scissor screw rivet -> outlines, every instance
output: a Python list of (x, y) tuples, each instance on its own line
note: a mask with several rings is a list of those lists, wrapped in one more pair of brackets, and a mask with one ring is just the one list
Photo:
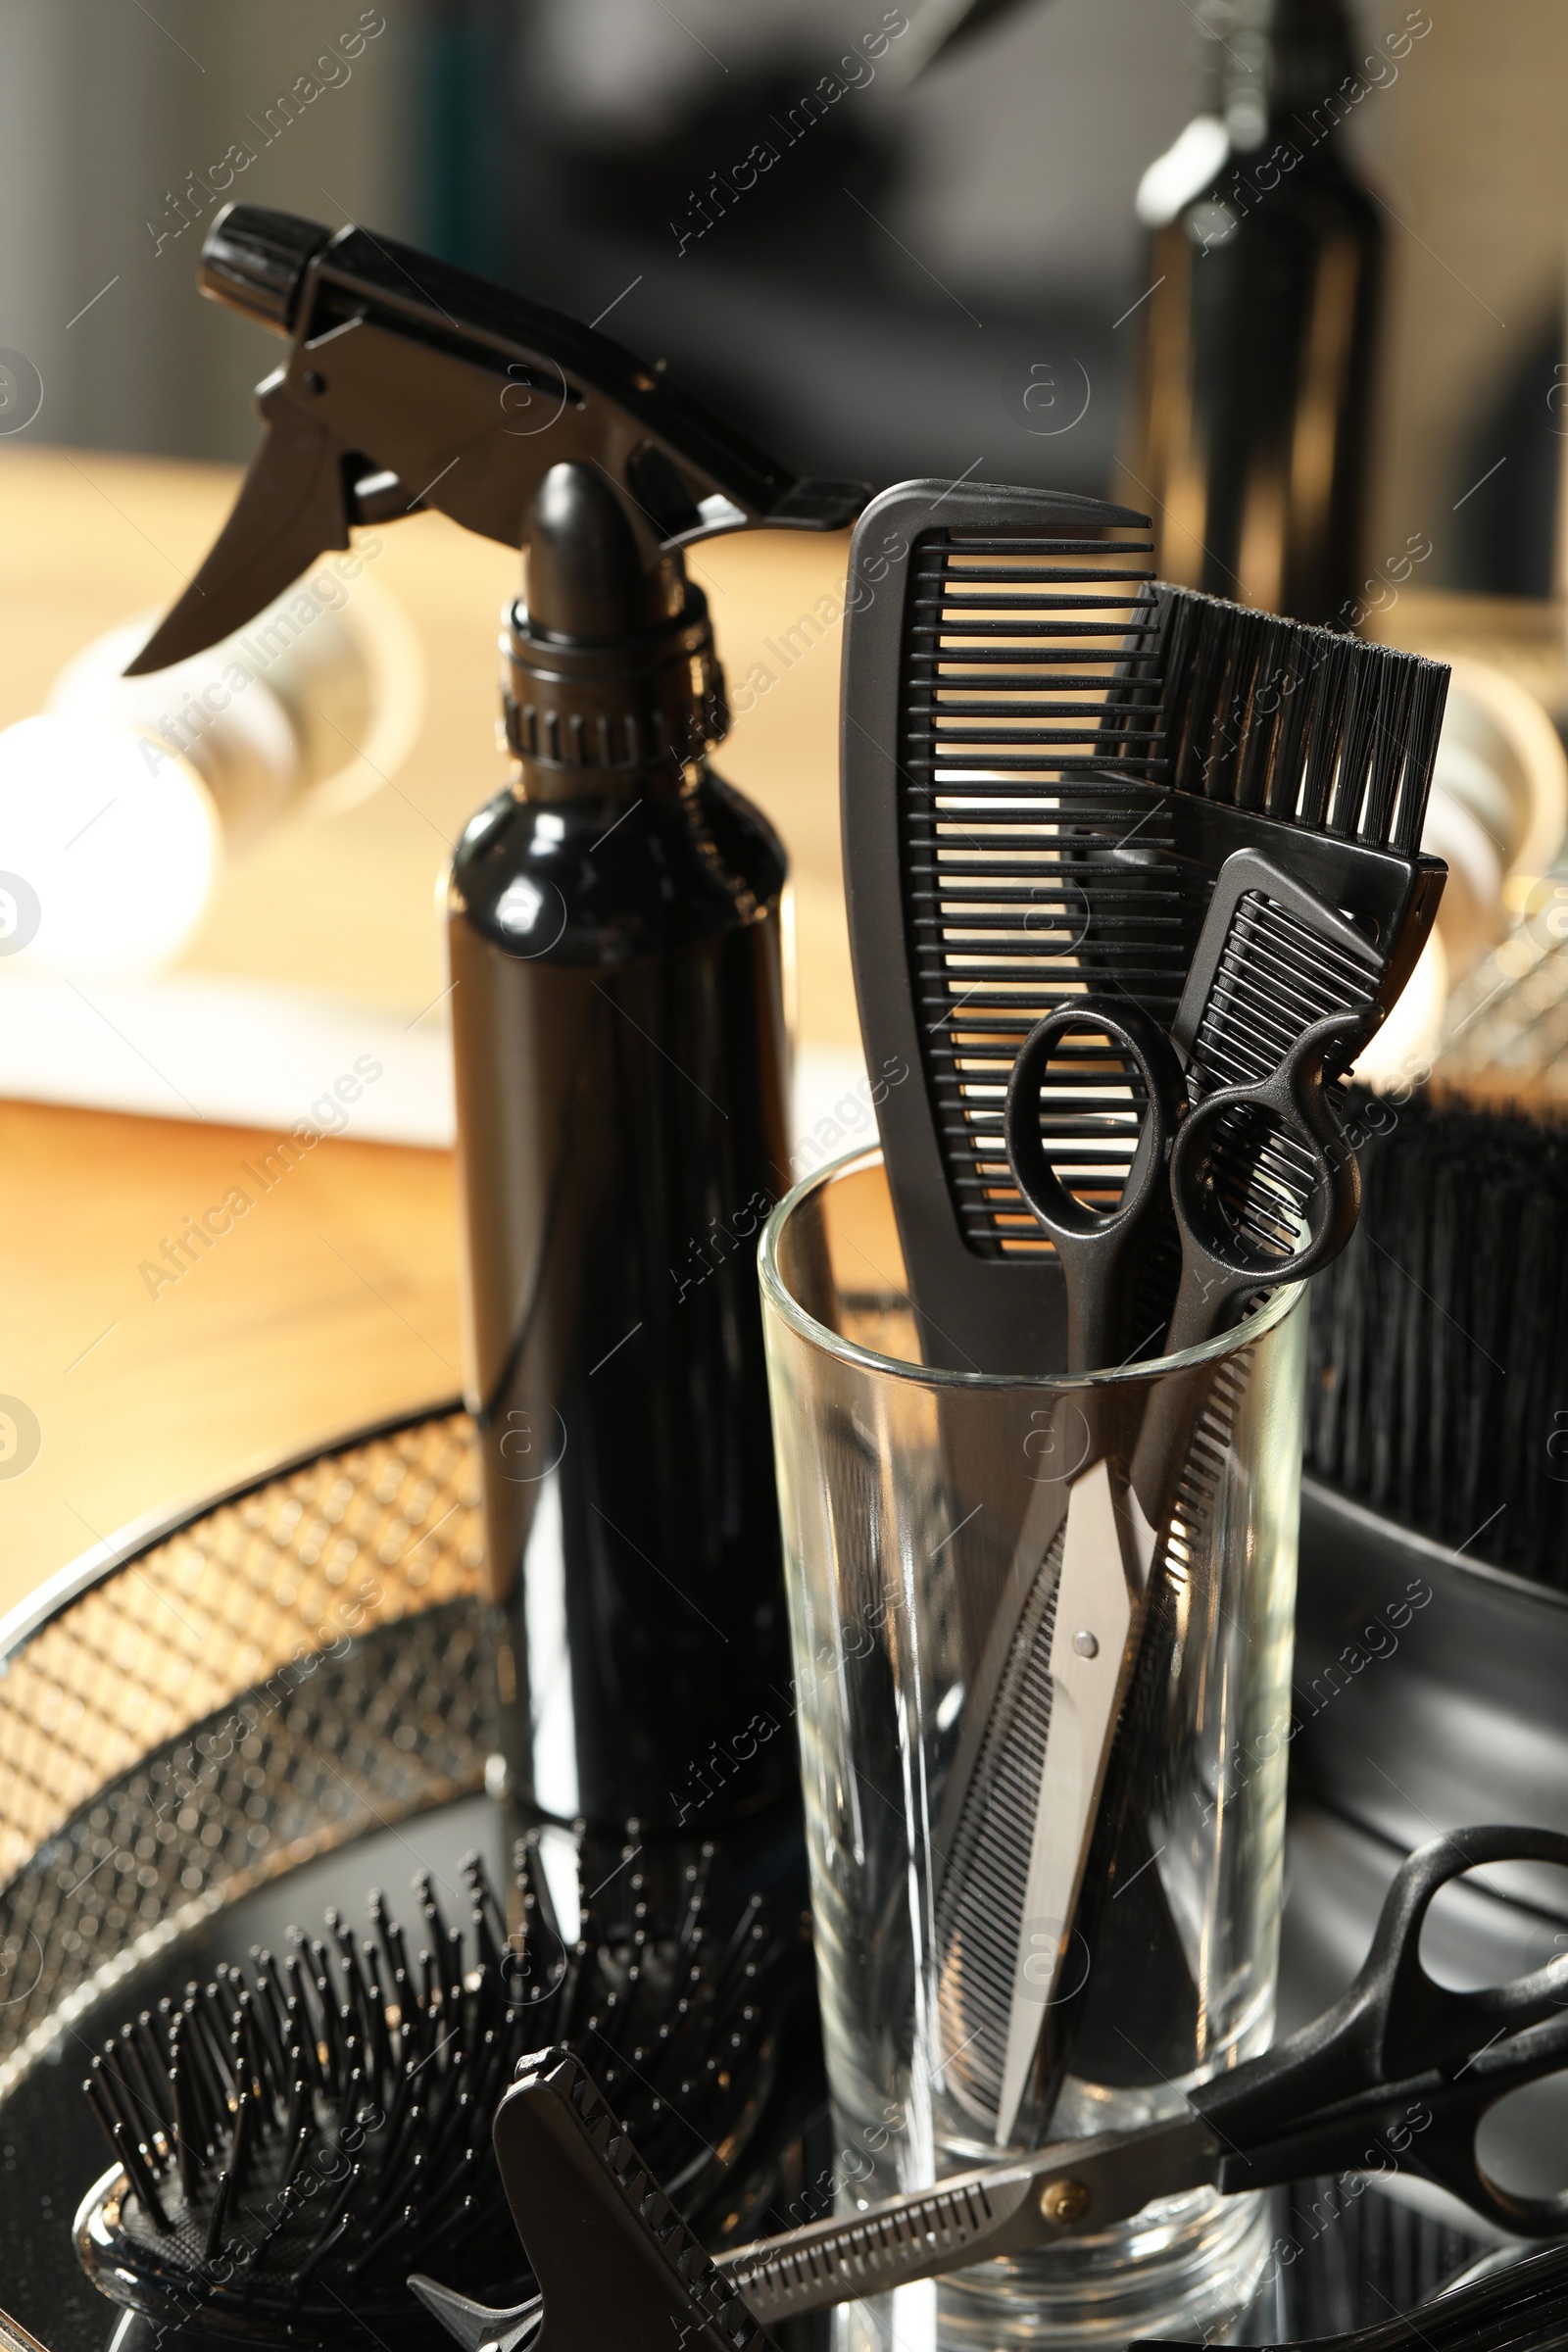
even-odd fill
[(1043, 2191), (1040, 2200), (1042, 2213), (1047, 2220), (1064, 2227), (1082, 2220), (1089, 2210), (1091, 2199), (1090, 2190), (1084, 2182), (1071, 2179), (1052, 2180)]
[(1100, 1645), (1096, 1635), (1088, 1629), (1081, 1629), (1073, 1635), (1072, 1647), (1077, 1654), (1087, 1659), (1092, 1659), (1099, 1654)]

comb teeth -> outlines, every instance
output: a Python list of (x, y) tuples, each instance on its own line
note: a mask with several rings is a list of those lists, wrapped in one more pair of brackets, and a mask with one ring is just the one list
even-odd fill
[[(1209, 1549), (1212, 1519), (1220, 1485), (1232, 1452), (1236, 1421), (1247, 1392), (1251, 1352), (1242, 1351), (1215, 1363), (1186, 1452), (1170, 1514), (1163, 1526), (1149, 1584), (1149, 1606), (1118, 1736), (1118, 1768), (1123, 1780), (1141, 1772), (1140, 1746), (1146, 1738), (1158, 1739), (1173, 1669), (1171, 1660), (1183, 1638), (1194, 1580)], [(1112, 1816), (1117, 1796), (1108, 1792), (1102, 1811)]]
[(1408, 856), (1419, 850), (1446, 689), (1446, 666), (1414, 656), (1274, 618), (1187, 589), (1158, 590), (1159, 641), (1156, 668), (1161, 682), (1170, 781), (1175, 789)]
[[(1259, 1083), (1270, 1075), (1308, 1027), (1327, 1016), (1368, 1010), (1375, 1001), (1376, 972), (1255, 890), (1238, 900), (1197, 1033), (1187, 1074), (1190, 1097), (1195, 1102), (1220, 1089)], [(1297, 1248), (1298, 1226), (1319, 1177), (1315, 1159), (1292, 1134), (1271, 1120), (1260, 1136), (1256, 1123), (1237, 1113), (1220, 1115), (1213, 1151), (1213, 1183), (1231, 1221), (1256, 1248), (1283, 1257)]]
[(1374, 1000), (1376, 975), (1367, 962), (1350, 956), (1336, 942), (1314, 934), (1300, 917), (1251, 889), (1238, 901), (1197, 1034), (1188, 1073), (1190, 1095), (1195, 1102), (1217, 1089), (1258, 1083), (1274, 1070), (1305, 1029), (1320, 1019), (1368, 1008)]
[(722, 2340), (742, 2352), (756, 2340), (768, 2341), (736, 2283), (711, 2261), (698, 2239), (687, 2229), (629, 2135), (611, 2113), (581, 2060), (563, 2050), (544, 2054), (542, 2062), (530, 2061), (552, 2093), (579, 2111), (580, 2129), (639, 2225), (650, 2236), (703, 2319), (719, 2328)]
[[(1212, 888), (1213, 872), (1178, 858), (1170, 790), (1408, 857), (1418, 851), (1446, 689), (1443, 665), (1149, 580), (1146, 542), (1109, 528), (1075, 540), (929, 533), (913, 556), (902, 664), (901, 858), (916, 1018), (939, 1144), (961, 1235), (977, 1255), (1041, 1257), (1052, 1249), (1015, 1191), (1000, 1132), (1006, 1081), (1025, 1035), (1050, 1008), (1107, 986), (1170, 1026)], [(1120, 1200), (1146, 1105), (1136, 1076), (1104, 1042), (1086, 1032), (1063, 1043), (1041, 1092), (1042, 1132), (1064, 1180), (1081, 1198), (1106, 1207)]]
[(947, 2085), (957, 2102), (994, 2132), (998, 2119), (1039, 1792), (1049, 1739), (1053, 1687), (1050, 1663), (1065, 1531), (1063, 1526), (1037, 1571), (1007, 1649), (1005, 1663), (954, 1837), (937, 1904), (938, 2006)]
[(1169, 1670), (1169, 1648), (1178, 1639), (1182, 1618), (1181, 1597), (1191, 1591), (1194, 1574), (1208, 1549), (1209, 1530), (1220, 1482), (1232, 1452), (1236, 1420), (1245, 1395), (1250, 1369), (1249, 1355), (1228, 1357), (1214, 1367), (1211, 1382), (1184, 1461), (1171, 1518), (1162, 1532), (1162, 1547), (1150, 1583), (1152, 1601), (1157, 1595), (1164, 1614), (1144, 1648), (1152, 1653), (1147, 1670), (1140, 1653), (1140, 1669), (1156, 1690)]
[[(1148, 540), (1111, 526), (1079, 536), (1020, 537), (936, 532), (921, 539), (912, 564), (903, 655), (903, 863), (916, 1010), (943, 1152), (965, 1240), (982, 1256), (1050, 1250), (1012, 1182), (1000, 1131), (1006, 1080), (1023, 1039), (1047, 1009), (1112, 970), (1120, 987), (1169, 1022), (1197, 936), (1160, 814), (1159, 607), (1151, 588)], [(1091, 1190), (1119, 1196), (1144, 1105), (1105, 1048), (1085, 1037), (1063, 1048), (1069, 1082), (1060, 1130)]]

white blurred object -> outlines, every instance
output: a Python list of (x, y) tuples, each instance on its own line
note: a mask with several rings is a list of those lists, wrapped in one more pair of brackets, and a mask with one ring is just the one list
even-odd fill
[(1484, 662), (1460, 658), (1453, 662), (1451, 686), (1436, 764), (1425, 845), (1446, 856), (1443, 834), (1458, 843), (1466, 817), (1494, 850), (1497, 880), (1493, 884), (1491, 863), (1485, 867), (1486, 884), (1456, 893), (1450, 877), (1442, 913), (1454, 984), (1506, 933), (1518, 876), (1538, 877), (1553, 862), (1568, 825), (1568, 762), (1556, 730), (1538, 699), (1514, 679)]
[(147, 758), (150, 746), (122, 726), (38, 715), (0, 732), (0, 956), (18, 971), (130, 977), (157, 970), (180, 952), (201, 918), (219, 868), (221, 837), (213, 798), (193, 768), (173, 757)]
[(1526, 894), (1509, 936), (1480, 962), (1448, 1000), (1433, 1076), (1470, 1095), (1560, 1103), (1568, 1099), (1568, 870), (1560, 869), (1543, 874)]
[(368, 797), (403, 762), (417, 733), (424, 708), (424, 665), (417, 636), (399, 603), (362, 572), (363, 557), (337, 559), (356, 567), (352, 583), (326, 561), (240, 631), (181, 664), (132, 680), (121, 674), (162, 615), (146, 613), (98, 639), (64, 667), (51, 689), (45, 709), (59, 715), (120, 721), (189, 762), (213, 793), (228, 850), (243, 849), (287, 811), (332, 815)]
[(1139, 184), (1136, 199), (1137, 218), (1146, 227), (1156, 228), (1170, 223), (1188, 203), (1205, 191), (1218, 177), (1230, 154), (1230, 137), (1223, 120), (1206, 113), (1190, 121), (1170, 148), (1149, 165)]
[(1352, 1076), (1359, 1085), (1384, 1091), (1402, 1081), (1418, 1078), (1430, 1061), (1441, 1030), (1449, 989), (1449, 967), (1443, 933), (1435, 927), (1398, 1001), (1371, 1044), (1354, 1066)]
[[(455, 1133), (450, 1028), (441, 1001), (411, 1021), (403, 1011), (340, 1002), (301, 990), (194, 972), (104, 978), (79, 970), (75, 978), (22, 968), (8, 976), (0, 1034), (0, 1099), (78, 1105), (131, 1114), (257, 1128), (347, 1134), (362, 1141), (450, 1149)], [(796, 1054), (791, 1176), (804, 1176), (876, 1135), (871, 1090), (858, 1053), (806, 1043)], [(346, 1108), (337, 1080), (356, 1073), (362, 1085)], [(0, 948), (4, 945), (5, 897), (0, 879)]]
[(102, 978), (80, 971), (72, 978), (21, 970), (4, 982), (6, 1019), (0, 1023), (0, 1098), (68, 1104), (140, 1115), (254, 1128), (348, 1134), (360, 1140), (442, 1148), (453, 1144), (454, 1125), (450, 1035), (439, 1006), (413, 1022), (397, 1011), (331, 1000), (306, 991), (187, 971), (137, 978)]
[(147, 613), (92, 642), (59, 673), (42, 713), (0, 732), (0, 970), (142, 978), (177, 959), (199, 923), (225, 856), (241, 854), (286, 815), (335, 815), (371, 794), (408, 756), (423, 716), (424, 669), (418, 639), (397, 601), (363, 575), (365, 556), (358, 551), (323, 563), (235, 635), (173, 668), (131, 680), (121, 675), (159, 616)]
[(1354, 1076), (1368, 1087), (1387, 1087), (1428, 1065), (1437, 1049), (1448, 997), (1506, 934), (1520, 893), (1550, 864), (1568, 825), (1568, 761), (1551, 719), (1529, 690), (1489, 664), (1462, 657), (1454, 660), (1422, 847), (1446, 860), (1449, 870), (1434, 933), (1397, 1006), (1356, 1066)]

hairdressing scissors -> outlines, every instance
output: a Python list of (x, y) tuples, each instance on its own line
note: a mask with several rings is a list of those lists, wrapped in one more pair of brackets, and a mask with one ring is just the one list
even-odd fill
[(1140, 2130), (1064, 2142), (722, 2255), (717, 2263), (763, 2324), (1103, 2229), (1154, 2201), (1207, 2185), (1227, 2194), (1335, 2171), (1398, 2171), (1446, 2187), (1478, 2213), (1514, 2234), (1549, 2236), (1568, 2230), (1568, 2188), (1544, 2198), (1511, 2191), (1488, 2176), (1476, 2149), (1486, 2114), (1510, 2091), (1568, 2067), (1568, 1951), (1514, 1981), (1476, 1991), (1453, 1990), (1432, 1978), (1420, 1959), (1421, 1933), (1433, 1898), (1446, 1883), (1483, 1864), (1525, 1860), (1568, 1866), (1568, 1836), (1541, 1829), (1479, 1826), (1433, 1840), (1406, 1859), (1391, 1884), (1366, 1960), (1351, 1986), (1325, 2014), (1273, 2049), (1189, 2092), (1186, 2113)]
[(1421, 1934), (1433, 1898), (1446, 1884), (1480, 1865), (1522, 1860), (1568, 1866), (1568, 1836), (1540, 1829), (1479, 1826), (1438, 1838), (1408, 1857), (1393, 1880), (1366, 1958), (1353, 1984), (1320, 2018), (1276, 2047), (1190, 2091), (1184, 2113), (1143, 2128), (1063, 2142), (708, 2258), (645, 2168), (580, 2061), (560, 2048), (523, 2059), (495, 2118), (494, 2146), (510, 2205), (541, 2291), (507, 2311), (488, 2308), (425, 2278), (412, 2283), (466, 2351), (669, 2352), (669, 2328), (710, 2352), (765, 2352), (776, 2322), (1100, 2230), (1158, 2200), (1207, 2186), (1227, 2195), (1340, 2171), (1412, 2174), (1443, 2186), (1511, 2234), (1549, 2237), (1568, 2230), (1568, 2189), (1541, 2197), (1510, 2191), (1488, 2175), (1476, 2151), (1482, 2120), (1508, 2092), (1568, 2068), (1568, 1952), (1504, 1984), (1465, 1992), (1438, 1984), (1420, 1960)]
[[(1105, 1430), (1127, 1418), (1112, 1396), (1090, 1387), (1073, 1395), (1087, 1441), (1070, 1476), (1045, 1483), (1020, 1539), (1020, 1559), (969, 1698), (968, 1718), (944, 1799), (937, 1911), (938, 2018), (956, 2054), (951, 2085), (1006, 2146), (1032, 2081), (1044, 2105), (1064, 2063), (1072, 2020), (1055, 2008), (1115, 1739), (1141, 1646), (1153, 1571), (1212, 1380), (1209, 1366), (1165, 1376), (1150, 1393), (1130, 1464), (1109, 1459)], [(1210, 1339), (1259, 1287), (1303, 1278), (1342, 1249), (1358, 1213), (1358, 1168), (1323, 1092), (1325, 1066), (1349, 1058), (1367, 1024), (1356, 1011), (1298, 1024), (1276, 1066), (1253, 1083), (1217, 1088), (1190, 1106), (1181, 1058), (1159, 1025), (1135, 1004), (1090, 997), (1058, 1004), (1034, 1027), (1013, 1065), (1003, 1127), (1014, 1180), (1060, 1258), (1067, 1290), (1068, 1374), (1108, 1369), (1123, 1355), (1130, 1299), (1146, 1257), (1174, 1234), (1182, 1268), (1166, 1348), (1180, 1352)], [(1067, 1186), (1056, 1158), (1087, 1161), (1103, 1191), (1104, 1137), (1093, 1114), (1079, 1124), (1056, 1093), (1051, 1144), (1042, 1129), (1041, 1093), (1053, 1058), (1074, 1035), (1123, 1076), (1142, 1122), (1118, 1201), (1105, 1206)], [(976, 1776), (1004, 1746), (1032, 1798), (1024, 1816), (990, 1805)], [(1059, 1545), (1050, 1645), (1042, 1658), (1027, 1601)], [(1232, 918), (1232, 892), (1215, 911), (1203, 993), (1222, 983), (1220, 949)], [(1187, 1969), (1174, 1928), (1166, 1937), (1172, 1969)]]

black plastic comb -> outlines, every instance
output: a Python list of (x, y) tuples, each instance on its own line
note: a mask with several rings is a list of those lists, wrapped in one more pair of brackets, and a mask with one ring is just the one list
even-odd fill
[[(874, 501), (881, 548), (895, 531), (908, 551), (876, 598), (858, 603), (846, 619), (842, 754), (844, 849), (860, 1026), (869, 1057), (898, 1053), (925, 1083), (892, 1090), (880, 1111), (888, 1173), (927, 1360), (962, 1369), (1046, 1369), (1061, 1350), (1063, 1304), (1058, 1275), (1012, 1185), (1000, 1128), (1007, 1076), (1023, 1039), (1048, 1006), (1092, 975), (1123, 985), (1169, 1025), (1197, 939), (1158, 797), (1157, 611), (1152, 599), (1147, 516), (1086, 498), (917, 481)], [(1138, 1122), (1125, 1087), (1085, 1058), (1085, 1097), (1069, 1112), (1104, 1184), (1119, 1186)], [(1108, 775), (1102, 752), (1109, 730), (1119, 768)]]
[[(1222, 1091), (1257, 1087), (1282, 1067), (1304, 1034), (1337, 1017), (1343, 1032), (1324, 1075), (1332, 1084), (1368, 1042), (1398, 994), (1407, 958), (1386, 961), (1358, 926), (1297, 883), (1278, 860), (1249, 850), (1237, 852), (1221, 870), (1172, 1033), (1193, 1108)], [(1302, 1218), (1319, 1206), (1325, 1170), (1307, 1139), (1263, 1113), (1241, 1109), (1215, 1112), (1201, 1152), (1201, 1180), (1215, 1226), (1259, 1262), (1290, 1257), (1298, 1248)], [(1175, 1350), (1208, 1338), (1245, 1303), (1233, 1298), (1218, 1318), (1191, 1300), (1177, 1310), (1178, 1250), (1173, 1219), (1152, 1223), (1131, 1322), (1135, 1354)]]
[(488, 2310), (425, 2278), (410, 2280), (416, 2294), (468, 2352), (487, 2342), (542, 2352), (671, 2352), (690, 2344), (700, 2352), (773, 2352), (772, 2340), (736, 2285), (710, 2260), (576, 2057), (560, 2046), (524, 2058), (494, 2118), (497, 2168), (541, 2294), (505, 2311)]

